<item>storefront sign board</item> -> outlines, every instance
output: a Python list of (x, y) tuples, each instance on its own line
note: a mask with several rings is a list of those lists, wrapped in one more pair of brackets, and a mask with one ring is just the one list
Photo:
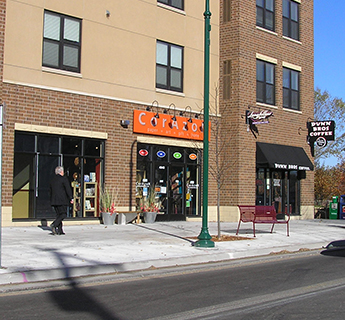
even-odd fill
[(203, 121), (199, 119), (192, 119), (192, 124), (188, 120), (191, 118), (187, 117), (176, 116), (176, 120), (172, 120), (173, 116), (168, 114), (159, 114), (159, 118), (155, 117), (156, 113), (154, 112), (138, 110), (134, 110), (133, 133), (140, 133), (185, 139), (197, 140), (202, 141), (203, 139)]

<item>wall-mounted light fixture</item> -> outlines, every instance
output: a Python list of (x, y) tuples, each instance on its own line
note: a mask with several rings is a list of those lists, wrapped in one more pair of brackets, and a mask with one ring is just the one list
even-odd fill
[(172, 106), (174, 109), (174, 114), (172, 118), (170, 118), (174, 121), (176, 121), (176, 107), (174, 103), (171, 103), (169, 106), (169, 111)]
[(159, 104), (157, 100), (155, 100), (153, 101), (151, 106), (147, 106), (146, 109), (148, 111), (153, 111), (153, 108), (156, 103), (156, 113), (154, 117), (158, 119), (159, 118), (159, 114), (158, 110), (159, 108)]
[(198, 115), (198, 113), (195, 114), (195, 118), (197, 119), (203, 115), (203, 109), (201, 109)]
[(123, 128), (128, 128), (129, 124), (130, 124), (130, 120), (121, 120), (120, 123)]
[(110, 16), (110, 11), (108, 10), (106, 10), (106, 17), (109, 18)]
[(191, 115), (192, 111), (191, 107), (189, 106), (188, 105), (185, 109), (184, 114), (186, 111), (188, 107), (189, 109), (190, 114), (189, 117), (188, 122), (191, 123), (193, 122), (192, 119)]

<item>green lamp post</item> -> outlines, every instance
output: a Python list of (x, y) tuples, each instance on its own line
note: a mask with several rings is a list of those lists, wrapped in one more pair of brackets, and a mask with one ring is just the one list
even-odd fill
[(203, 201), (202, 228), (198, 238), (199, 239), (195, 244), (196, 247), (206, 247), (210, 248), (215, 246), (214, 242), (211, 239), (208, 229), (208, 178), (209, 156), (209, 91), (210, 51), (210, 34), (211, 28), (210, 21), (211, 13), (209, 9), (209, 0), (206, 0), (204, 16), (205, 20), (205, 27), (204, 50), (204, 126), (203, 149)]

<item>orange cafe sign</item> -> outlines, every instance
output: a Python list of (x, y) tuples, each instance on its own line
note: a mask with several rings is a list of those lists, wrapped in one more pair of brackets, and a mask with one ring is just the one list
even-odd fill
[(168, 114), (159, 114), (159, 118), (155, 117), (156, 113), (147, 111), (138, 110), (134, 110), (133, 133), (139, 133), (178, 138), (196, 140), (203, 140), (203, 120), (193, 119), (192, 122), (187, 121), (191, 118), (187, 117), (181, 117), (177, 116), (173, 120), (173, 116)]

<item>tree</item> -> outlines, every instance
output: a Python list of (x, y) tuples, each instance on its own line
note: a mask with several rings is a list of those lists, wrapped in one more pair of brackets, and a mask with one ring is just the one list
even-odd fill
[(345, 194), (345, 161), (343, 161), (337, 165), (333, 167), (326, 166), (322, 164), (315, 168), (314, 188), (315, 200), (315, 204), (318, 205), (324, 206), (328, 200), (329, 200), (334, 196), (339, 196)]
[(321, 89), (317, 88), (314, 93), (314, 120), (319, 121), (330, 120), (334, 120), (336, 123), (335, 137), (335, 141), (328, 141), (327, 147), (321, 148), (315, 147), (315, 161), (317, 166), (321, 159), (324, 159), (332, 155), (342, 159), (342, 153), (345, 148), (345, 124), (343, 120), (345, 115), (345, 104), (342, 99), (332, 97), (327, 90), (322, 92), (321, 93)]
[[(237, 160), (231, 157), (226, 157), (225, 154), (227, 150), (229, 150), (231, 145), (233, 136), (228, 134), (225, 139), (221, 134), (222, 132), (222, 125), (225, 124), (226, 125), (224, 118), (220, 115), (219, 108), (219, 88), (217, 83), (214, 90), (215, 94), (211, 96), (213, 101), (209, 106), (210, 111), (213, 115), (212, 119), (212, 123), (210, 128), (214, 143), (210, 144), (209, 149), (209, 154), (213, 154), (209, 159), (209, 173), (212, 179), (216, 182), (217, 192), (216, 200), (217, 202), (217, 237), (220, 241), (221, 237), (220, 224), (220, 205), (221, 191), (224, 185), (228, 180), (228, 173), (230, 169), (234, 166)], [(195, 147), (202, 152), (202, 149)], [(234, 131), (233, 135), (237, 134)]]

